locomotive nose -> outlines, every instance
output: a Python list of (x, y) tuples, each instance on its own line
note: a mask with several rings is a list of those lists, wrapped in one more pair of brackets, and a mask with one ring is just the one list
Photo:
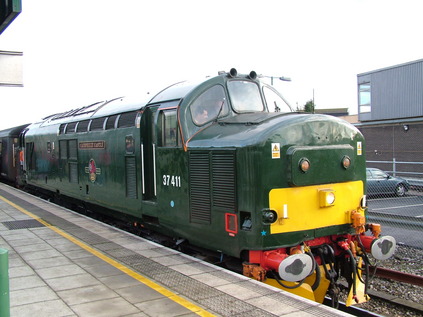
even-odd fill
[(302, 280), (311, 274), (313, 269), (313, 263), (312, 259), (309, 255), (305, 254), (295, 254), (288, 257), (280, 263), (278, 270), (280, 277), (284, 280), (292, 282), (297, 282)]

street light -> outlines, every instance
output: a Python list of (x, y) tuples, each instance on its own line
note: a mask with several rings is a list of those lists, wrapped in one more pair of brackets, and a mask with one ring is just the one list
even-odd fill
[[(273, 82), (274, 78), (283, 81), (291, 82), (291, 78), (290, 77), (280, 76), (268, 76), (260, 74), (258, 77), (263, 78), (270, 78), (271, 80), (271, 84), (273, 87)], [(292, 109), (293, 109), (290, 104), (283, 96), (279, 94), (280, 98)], [(280, 110), (280, 108), (275, 104), (275, 112), (281, 111)]]
[(291, 80), (291, 78), (290, 77), (280, 76), (273, 76), (259, 75), (259, 77), (263, 78), (263, 77), (272, 79), (271, 80), (271, 84), (273, 87), (273, 82), (274, 78), (278, 79), (282, 81), (286, 81), (290, 82)]

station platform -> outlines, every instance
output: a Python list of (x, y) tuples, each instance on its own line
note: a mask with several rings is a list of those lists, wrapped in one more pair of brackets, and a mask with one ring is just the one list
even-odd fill
[(78, 214), (0, 183), (0, 248), (9, 252), (10, 317), (27, 316), (90, 316), (134, 316), (259, 316), (351, 316), (345, 313), (291, 294), (175, 251)]

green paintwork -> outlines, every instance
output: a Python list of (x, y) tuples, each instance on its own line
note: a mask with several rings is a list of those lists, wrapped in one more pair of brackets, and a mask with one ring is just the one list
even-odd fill
[[(27, 168), (27, 180), (29, 184), (95, 204), (126, 215), (154, 229), (178, 238), (184, 238), (193, 244), (234, 256), (239, 256), (243, 250), (265, 250), (294, 245), (313, 238), (327, 235), (352, 233), (348, 225), (336, 226), (286, 234), (269, 234), (269, 225), (262, 224), (262, 211), (269, 208), (269, 193), (271, 189), (360, 180), (365, 181), (365, 155), (357, 155), (357, 142), (362, 142), (362, 153), (365, 153), (363, 137), (357, 129), (344, 121), (331, 116), (291, 113), (273, 113), (265, 112), (240, 114), (230, 110), (228, 114), (201, 127), (195, 125), (192, 120), (190, 107), (200, 94), (217, 85), (224, 88), (228, 105), (231, 100), (225, 84), (232, 78), (222, 75), (197, 84), (176, 85), (160, 93), (148, 103), (140, 103), (138, 107), (131, 104), (130, 110), (139, 109), (139, 126), (79, 133), (59, 134), (60, 126), (66, 123), (82, 120), (78, 117), (68, 117), (52, 122), (31, 125), (26, 136), (26, 143), (34, 143), (34, 154), (36, 158), (36, 168)], [(177, 145), (164, 147), (162, 116), (168, 109), (178, 109), (179, 128), (175, 126), (180, 141)], [(105, 148), (78, 149), (77, 159), (60, 159), (59, 145), (62, 140), (77, 140), (78, 144), (85, 142), (103, 141)], [(135, 162), (135, 196), (128, 197), (128, 162)], [(298, 160), (305, 156), (310, 160), (312, 168), (305, 174), (298, 170)], [(76, 163), (78, 179), (76, 183), (69, 182), (69, 163)], [(227, 231), (225, 219), (234, 219), (226, 214), (236, 215), (237, 223), (235, 232)], [(352, 165), (347, 171), (339, 164), (344, 155), (351, 157)], [(135, 144), (133, 153), (127, 153), (125, 142), (128, 136), (132, 137)], [(280, 158), (272, 159), (272, 146), (275, 142), (280, 145)], [(92, 159), (95, 163), (96, 171), (95, 180), (90, 179), (89, 164)], [(55, 142), (54, 150), (47, 154), (47, 142)], [(119, 113), (114, 110), (107, 114), (105, 105), (102, 109), (104, 116)], [(118, 111), (124, 112), (128, 109), (123, 105)]]

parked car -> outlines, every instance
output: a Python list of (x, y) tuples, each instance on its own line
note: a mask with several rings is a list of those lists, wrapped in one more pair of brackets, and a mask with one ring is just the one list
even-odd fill
[(373, 168), (366, 168), (367, 178), (367, 194), (370, 195), (393, 194), (400, 197), (404, 196), (410, 187), (408, 181), (402, 178), (392, 176), (385, 172), (379, 169)]

